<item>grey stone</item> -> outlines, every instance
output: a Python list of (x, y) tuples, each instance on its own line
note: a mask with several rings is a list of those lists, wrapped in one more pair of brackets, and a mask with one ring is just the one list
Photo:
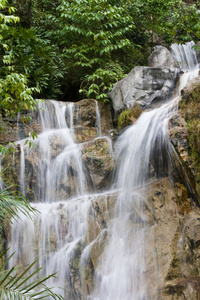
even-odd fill
[(157, 68), (159, 67), (150, 67), (138, 66), (133, 68), (129, 74), (115, 85), (113, 89), (109, 95), (111, 98), (113, 106), (115, 113), (119, 112), (123, 109), (127, 109), (133, 107), (136, 102), (145, 108), (150, 107), (153, 102), (162, 101), (172, 96), (174, 90), (179, 76), (181, 72), (179, 68), (167, 67)]
[(171, 53), (166, 47), (160, 46), (156, 46), (154, 50), (151, 55), (150, 55), (148, 59), (148, 63), (150, 67), (164, 67), (177, 68), (178, 66)]

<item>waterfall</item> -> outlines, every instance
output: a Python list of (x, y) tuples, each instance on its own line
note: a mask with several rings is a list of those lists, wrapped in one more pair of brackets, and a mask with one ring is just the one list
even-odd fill
[(171, 45), (172, 54), (174, 57), (180, 68), (184, 71), (195, 70), (193, 69), (198, 68), (198, 63), (196, 53), (194, 49), (193, 50), (193, 46), (195, 46), (195, 44), (192, 40), (191, 42), (182, 45), (174, 44)]
[[(42, 275), (57, 272), (57, 277), (49, 280), (48, 285), (56, 287), (54, 291), (62, 294), (65, 300), (85, 299), (96, 300), (147, 300), (146, 271), (146, 246), (155, 236), (149, 236), (149, 232), (153, 232), (156, 225), (148, 223), (144, 211), (147, 199), (146, 188), (154, 180), (170, 172), (170, 162), (173, 150), (167, 132), (169, 119), (177, 109), (177, 97), (159, 107), (142, 113), (136, 123), (125, 130), (118, 139), (115, 146), (117, 166), (113, 187), (107, 191), (101, 191), (97, 193), (89, 188), (88, 171), (82, 160), (82, 149), (84, 145), (76, 143), (73, 118), (74, 114), (74, 105), (50, 100), (39, 105), (39, 117), (42, 127), (34, 146), (29, 149), (23, 139), (17, 142), (20, 146), (20, 170), (19, 179), (22, 192), (33, 201), (32, 206), (41, 212), (30, 220), (20, 214), (20, 222), (13, 221), (10, 234), (11, 238), (8, 244), (9, 253), (16, 252), (10, 261), (11, 266), (18, 264), (26, 265), (39, 258), (38, 267), (44, 267)], [(173, 46), (172, 50), (178, 61), (184, 60), (181, 66), (185, 70), (187, 66), (192, 67), (193, 61), (196, 66), (195, 54), (191, 50), (192, 43), (184, 47)], [(182, 74), (180, 81), (180, 89), (184, 87), (188, 81), (198, 75), (198, 69)], [(96, 121), (95, 126), (97, 133), (96, 143), (102, 138), (100, 112), (96, 101)], [(156, 272), (156, 253), (152, 253), (153, 264)], [(68, 127), (66, 121), (66, 112), (68, 108), (70, 118)], [(98, 217), (99, 212), (104, 215), (104, 223)], [(88, 280), (91, 272), (95, 282)], [(151, 299), (158, 299), (156, 292)], [(96, 259), (97, 251), (100, 258)], [(106, 136), (105, 140), (112, 142)], [(89, 267), (92, 263), (93, 271)], [(155, 284), (155, 291), (159, 282)], [(82, 294), (86, 295), (84, 299)]]
[[(177, 109), (176, 98), (158, 108), (143, 113), (136, 123), (125, 131), (119, 138), (117, 142), (116, 148), (120, 149), (118, 152), (118, 161), (120, 161), (117, 178), (117, 187), (120, 191), (115, 208), (115, 218), (110, 222), (109, 227), (111, 238), (103, 254), (103, 263), (97, 271), (97, 277), (102, 279), (97, 284), (94, 296), (88, 299), (103, 300), (122, 300), (143, 300), (147, 298), (144, 276), (145, 272), (145, 248), (148, 243), (144, 241), (148, 233), (148, 226), (144, 219), (138, 220), (137, 212), (140, 211), (141, 215), (146, 200), (144, 187), (148, 180), (151, 155), (157, 148), (159, 152), (158, 160), (154, 168), (157, 176), (165, 170), (168, 174), (170, 170), (169, 162), (173, 155), (173, 149), (167, 132), (169, 119)], [(179, 95), (181, 90), (186, 85), (188, 81), (198, 76), (198, 68), (195, 66), (192, 71), (186, 73), (181, 77)], [(189, 55), (189, 62), (193, 60), (194, 53), (191, 50), (192, 60)], [(187, 51), (191, 49), (191, 43), (186, 46)], [(135, 223), (134, 230), (130, 226), (130, 222)], [(183, 47), (178, 47), (180, 52)], [(188, 61), (186, 56), (183, 61)], [(158, 299), (155, 294), (153, 299)], [(167, 167), (165, 165), (167, 160)]]
[(95, 126), (97, 131), (97, 134), (100, 138), (102, 136), (101, 125), (101, 118), (99, 109), (98, 104), (97, 100), (96, 102), (95, 100), (96, 104), (96, 122)]

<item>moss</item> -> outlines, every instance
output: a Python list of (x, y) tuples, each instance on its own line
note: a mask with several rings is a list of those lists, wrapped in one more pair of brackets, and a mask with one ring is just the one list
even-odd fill
[(187, 124), (186, 126), (188, 134), (188, 137), (189, 149), (188, 149), (191, 160), (191, 164), (194, 171), (194, 174), (200, 190), (200, 84), (199, 84), (195, 86), (195, 88), (189, 93), (183, 93), (182, 96), (182, 100), (179, 105), (180, 110)]
[(133, 108), (126, 110), (122, 111), (118, 118), (118, 129), (120, 130), (130, 125), (134, 124), (137, 119), (138, 119), (142, 112), (142, 110), (141, 106), (137, 105), (136, 104)]
[(197, 182), (200, 183), (200, 120), (193, 120), (187, 123), (188, 136), (189, 146), (189, 153), (191, 157), (195, 171), (197, 179)]

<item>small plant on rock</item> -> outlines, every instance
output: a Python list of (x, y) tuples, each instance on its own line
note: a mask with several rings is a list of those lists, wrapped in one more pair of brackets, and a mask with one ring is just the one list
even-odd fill
[(126, 110), (122, 111), (118, 118), (118, 129), (120, 130), (130, 125), (134, 124), (141, 114), (142, 113), (142, 109), (140, 105), (136, 104), (133, 108)]

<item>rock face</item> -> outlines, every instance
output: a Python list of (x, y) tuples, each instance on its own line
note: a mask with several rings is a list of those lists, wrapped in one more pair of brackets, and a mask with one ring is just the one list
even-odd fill
[(200, 99), (199, 95), (200, 91), (200, 76), (194, 79), (183, 89), (179, 104), (179, 110), (177, 114), (173, 116), (170, 122), (170, 126), (169, 133), (173, 144), (176, 150), (177, 151), (186, 171), (193, 182), (193, 186), (196, 190), (199, 196), (200, 194), (200, 153), (199, 142), (200, 134), (199, 130), (200, 122), (200, 117), (199, 113), (200, 109)]
[[(69, 198), (77, 195), (83, 184), (87, 192), (96, 192), (106, 190), (111, 186), (114, 169), (114, 162), (112, 150), (112, 145), (110, 139), (106, 136), (112, 128), (112, 122), (109, 105), (102, 103), (98, 104), (97, 100), (89, 99), (85, 99), (72, 105), (71, 116), (68, 104), (60, 103), (66, 110), (65, 118), (69, 128), (76, 143), (70, 138), (67, 142), (64, 135), (68, 135), (68, 131), (64, 134), (59, 133), (57, 130), (53, 131), (51, 129), (58, 127), (61, 116), (58, 116), (58, 119), (54, 118), (56, 111), (56, 106), (54, 101), (46, 101), (44, 107), (45, 111), (43, 116), (36, 111), (32, 116), (32, 121), (29, 125), (21, 122), (14, 123), (12, 131), (8, 132), (6, 140), (1, 136), (1, 142), (8, 142), (17, 140), (21, 137), (27, 139), (29, 130), (34, 130), (38, 135), (38, 139), (34, 141), (36, 146), (29, 149), (28, 145), (18, 144), (12, 160), (9, 155), (4, 158), (2, 168), (5, 169), (4, 174), (12, 184), (22, 185), (21, 179), (23, 178), (24, 193), (31, 202), (40, 201), (41, 197), (45, 197), (50, 189), (50, 194), (59, 199)], [(54, 180), (50, 180), (49, 187), (45, 186), (46, 173), (53, 171), (61, 174)], [(67, 156), (62, 160), (63, 151), (70, 143), (73, 150), (69, 157)], [(82, 178), (82, 166), (86, 176), (82, 184)], [(49, 133), (46, 135), (42, 134), (46, 128)], [(55, 189), (60, 192), (55, 195)], [(44, 121), (47, 124), (44, 129)], [(20, 158), (24, 156), (24, 161)]]
[(164, 47), (157, 47), (151, 55), (149, 59), (149, 63), (150, 67), (137, 67), (133, 68), (129, 74), (115, 85), (113, 89), (110, 94), (115, 112), (119, 112), (123, 109), (126, 109), (134, 106), (135, 102), (145, 108), (158, 101), (163, 101), (171, 96), (176, 86), (177, 81), (181, 71), (177, 66), (172, 56), (168, 50)]
[[(75, 103), (74, 102), (73, 113), (74, 132), (77, 142), (80, 143), (90, 140), (98, 136), (106, 135), (112, 127), (112, 119), (110, 109), (110, 105), (107, 103), (98, 102), (93, 99), (84, 99), (80, 101)], [(68, 126), (70, 126), (69, 109), (68, 107), (66, 115), (66, 119)]]
[[(80, 101), (75, 103), (65, 103), (66, 107), (66, 122), (68, 127), (73, 126), (74, 133), (76, 138), (76, 142), (81, 143), (92, 139), (98, 136), (106, 135), (113, 127), (112, 123), (111, 110), (110, 104), (106, 103), (99, 102), (93, 99), (84, 99)], [(28, 112), (22, 115), (25, 116), (31, 116), (32, 120), (27, 122), (23, 123), (20, 116), (19, 116), (14, 119), (4, 119), (4, 124), (7, 130), (5, 134), (4, 131), (0, 132), (0, 143), (3, 144), (9, 144), (7, 143), (27, 138), (29, 136), (29, 132), (34, 132), (39, 135), (43, 129), (42, 110), (35, 110), (32, 112)], [(39, 105), (44, 108), (44, 113), (48, 115), (47, 119), (54, 118), (56, 112), (55, 108), (49, 100), (45, 100), (44, 105)], [(54, 127), (58, 126), (58, 124), (54, 124)]]
[(83, 144), (82, 149), (83, 156), (82, 157), (85, 168), (92, 184), (93, 189), (97, 191), (106, 190), (110, 187), (110, 183), (112, 182), (112, 178), (115, 164), (114, 163), (113, 155), (112, 150), (112, 146), (110, 140), (106, 138), (99, 138)]
[[(147, 248), (146, 259), (147, 271), (148, 299), (156, 299), (157, 296), (160, 300), (171, 299), (196, 299), (197, 289), (191, 284), (190, 280), (195, 282), (195, 278), (198, 274), (193, 253), (194, 250), (192, 242), (192, 238), (199, 235), (199, 229), (196, 223), (190, 230), (194, 230), (194, 236), (188, 239), (187, 226), (191, 220), (193, 213), (195, 210), (196, 220), (198, 220), (200, 212), (199, 208), (194, 205), (188, 195), (188, 193), (185, 187), (179, 183), (175, 184), (174, 189), (166, 177), (152, 185), (148, 192), (148, 197), (147, 208), (151, 211), (152, 221), (155, 225), (147, 230)], [(153, 263), (155, 259), (152, 254), (154, 253), (156, 248), (156, 259), (158, 264), (156, 270)], [(158, 288), (154, 288), (156, 284)]]
[(29, 133), (33, 131), (37, 134), (41, 133), (42, 129), (41, 122), (38, 121), (39, 114), (38, 110), (34, 110), (36, 111), (24, 113), (23, 116), (30, 116), (32, 117), (32, 121), (25, 122), (23, 123), (20, 117), (17, 117), (12, 119), (8, 118), (4, 119), (3, 126), (7, 127), (6, 128), (6, 132), (2, 131), (0, 133), (0, 143), (3, 144), (8, 144), (9, 142), (13, 142), (28, 137)]

